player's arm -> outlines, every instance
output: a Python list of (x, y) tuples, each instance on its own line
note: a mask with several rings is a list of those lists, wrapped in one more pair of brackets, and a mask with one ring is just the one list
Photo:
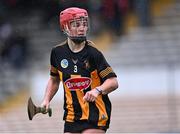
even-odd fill
[(117, 77), (115, 73), (106, 60), (104, 56), (100, 51), (98, 54), (97, 52), (97, 56), (96, 60), (98, 68), (97, 69), (99, 73), (99, 75), (103, 82), (102, 84), (95, 88), (99, 93), (104, 95), (107, 94), (111, 93), (113, 91), (118, 88), (118, 84)]
[(84, 97), (83, 98), (85, 101), (94, 102), (98, 96), (98, 95), (102, 95), (100, 94), (104, 95), (109, 93), (113, 91), (118, 88), (118, 82), (116, 77), (112, 77), (107, 79), (106, 79), (103, 84), (97, 87), (96, 87), (90, 91), (86, 93)]
[(57, 48), (52, 48), (50, 58), (51, 67), (50, 68), (50, 76), (47, 84), (45, 93), (43, 101), (41, 105), (42, 107), (46, 107), (47, 110), (49, 106), (49, 104), (50, 102), (56, 93), (59, 87), (60, 81), (59, 72), (58, 74), (58, 69), (57, 69), (58, 67), (55, 49)]
[(99, 93), (100, 94), (104, 94), (102, 95), (108, 94), (117, 89), (119, 85), (118, 84), (117, 78), (116, 77), (113, 77), (106, 79), (103, 84), (95, 88), (95, 91), (96, 89)]
[(117, 77), (113, 70), (112, 69), (109, 65), (101, 52), (97, 52), (99, 53), (96, 53), (95, 64), (96, 62), (97, 66), (98, 73), (100, 77), (103, 82), (102, 84), (98, 86), (91, 90), (92, 91), (86, 92), (86, 93), (83, 99), (86, 101), (90, 101), (91, 102), (95, 101), (98, 96), (98, 95), (102, 94), (103, 95), (107, 94), (113, 91), (118, 88), (118, 82), (116, 77)]
[(49, 104), (50, 102), (58, 90), (60, 82), (60, 81), (59, 77), (50, 76), (50, 77), (47, 84), (45, 93), (43, 101), (41, 105), (42, 107), (46, 107), (47, 110), (49, 106)]

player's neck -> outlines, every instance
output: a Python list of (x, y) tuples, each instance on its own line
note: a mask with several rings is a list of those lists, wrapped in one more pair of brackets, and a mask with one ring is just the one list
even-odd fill
[(81, 42), (83, 43), (77, 44), (73, 42), (73, 41), (68, 38), (68, 45), (71, 51), (75, 53), (79, 52), (83, 49), (85, 45), (85, 41)]

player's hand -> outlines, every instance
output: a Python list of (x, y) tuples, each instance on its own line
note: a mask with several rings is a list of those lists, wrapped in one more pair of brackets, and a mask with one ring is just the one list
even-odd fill
[(84, 101), (90, 102), (94, 102), (100, 93), (95, 89), (93, 89), (93, 90), (86, 92), (85, 96), (83, 98)]
[(50, 103), (48, 101), (45, 100), (41, 103), (41, 107), (45, 107), (46, 111), (47, 112), (50, 106)]

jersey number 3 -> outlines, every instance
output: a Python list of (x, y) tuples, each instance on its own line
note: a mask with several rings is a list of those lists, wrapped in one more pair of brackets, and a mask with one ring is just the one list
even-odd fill
[(77, 73), (77, 65), (74, 65), (74, 72)]

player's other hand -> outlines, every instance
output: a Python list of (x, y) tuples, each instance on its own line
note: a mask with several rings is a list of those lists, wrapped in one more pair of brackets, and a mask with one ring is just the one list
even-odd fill
[(94, 89), (93, 90), (86, 92), (85, 96), (83, 98), (84, 101), (90, 102), (94, 102), (100, 93), (96, 91), (98, 90)]

